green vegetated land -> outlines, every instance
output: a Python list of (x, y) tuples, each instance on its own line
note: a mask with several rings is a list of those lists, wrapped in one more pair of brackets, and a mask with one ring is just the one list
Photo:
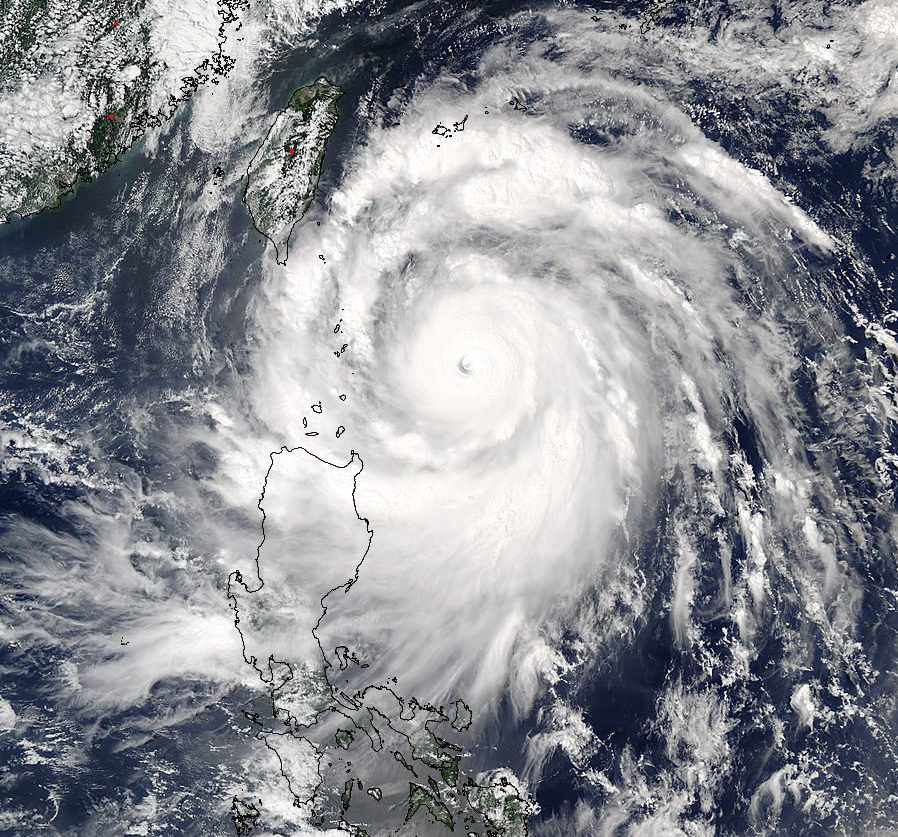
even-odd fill
[(200, 9), (208, 37), (208, 15), (213, 15), (213, 32), (208, 51), (199, 64), (174, 81), (166, 75), (169, 56), (154, 54), (154, 26), (160, 25), (151, 0), (129, 0), (111, 5), (103, 0), (78, 0), (66, 4), (41, 0), (0, 0), (0, 105), (16, 117), (0, 129), (0, 223), (56, 206), (80, 182), (91, 180), (106, 170), (149, 129), (166, 123), (199, 86), (228, 72), (235, 61), (225, 52), (228, 34), (248, 0), (220, 0), (209, 9)]
[(326, 145), (338, 121), (337, 102), (344, 91), (324, 78), (320, 78), (311, 84), (298, 88), (291, 96), (286, 108), (277, 114), (266, 136), (250, 163), (247, 173), (247, 183), (244, 199), (257, 230), (274, 244), (278, 262), (286, 263), (289, 238), (294, 226), (303, 216), (313, 200), (321, 171)]

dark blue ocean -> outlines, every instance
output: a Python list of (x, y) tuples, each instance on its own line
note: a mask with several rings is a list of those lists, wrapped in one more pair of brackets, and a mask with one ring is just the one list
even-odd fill
[[(254, 689), (175, 672), (130, 707), (85, 705), (80, 675), (126, 647), (129, 607), (149, 612), (202, 579), (220, 592), (223, 618), (228, 619), (224, 582), (199, 555), (196, 507), (163, 499), (174, 486), (200, 482), (216, 470), (216, 454), (194, 430), (200, 420), (190, 406), (200, 392), (241, 400), (252, 348), (246, 328), (263, 274), (265, 244), (246, 215), (239, 166), (256, 135), (224, 154), (208, 154), (189, 141), (190, 103), (151, 142), (137, 144), (94, 182), (82, 184), (58, 207), (0, 229), (0, 694), (16, 715), (9, 729), (0, 728), (0, 834), (231, 834), (230, 800), (247, 747), (255, 746), (244, 710), (265, 711)], [(692, 617), (703, 628), (703, 654), (681, 651), (671, 623), (673, 520), (683, 500), (675, 485), (664, 485), (641, 532), (633, 533), (634, 571), (644, 579), (647, 604), (623, 635), (589, 655), (571, 633), (559, 645), (576, 669), (521, 718), (503, 701), (475, 758), (527, 771), (526, 741), (541, 729), (553, 701), (575, 708), (602, 748), (553, 752), (530, 787), (540, 812), (530, 825), (532, 835), (573, 834), (578, 811), (622, 811), (617, 819), (593, 815), (582, 834), (887, 834), (898, 816), (895, 692), (898, 571), (895, 562), (896, 507), (877, 476), (898, 448), (898, 415), (884, 419), (864, 407), (870, 387), (893, 399), (897, 359), (859, 323), (895, 324), (897, 205), (893, 167), (898, 120), (882, 120), (850, 147), (835, 151), (826, 141), (828, 115), (789, 84), (746, 90), (723, 72), (696, 79), (678, 66), (662, 70), (614, 58), (610, 75), (661, 92), (732, 159), (759, 172), (842, 245), (831, 256), (805, 250), (808, 283), (799, 289), (775, 275), (765, 277), (766, 297), (791, 301), (778, 325), (803, 359), (824, 358), (832, 348), (812, 313), (821, 310), (841, 328), (840, 366), (826, 373), (834, 401), (822, 403), (814, 363), (797, 363), (788, 396), (803, 409), (808, 469), (823, 468), (838, 491), (832, 502), (853, 511), (856, 528), (846, 532), (838, 557), (861, 583), (852, 660), (833, 680), (831, 638), (801, 618), (801, 592), (785, 583), (769, 593), (758, 623), (765, 634), (738, 684), (711, 664), (734, 642), (734, 625), (715, 602), (721, 579), (716, 563), (699, 561)], [(416, 93), (447, 73), (476, 91), (482, 57), (495, 43), (517, 43), (522, 53), (552, 35), (539, 3), (380, 3), (331, 13), (280, 51), (254, 89), (274, 115), (296, 87), (323, 74), (344, 88), (339, 124), (328, 145), (317, 196), (304, 224), (323, 217), (372, 126), (400, 123)], [(650, 815), (678, 758), (658, 721), (663, 694), (699, 682), (725, 696), (731, 711), (725, 781), (714, 786), (707, 809), (694, 797), (676, 814), (699, 830), (654, 830)], [(623, 14), (650, 37), (677, 39), (689, 31), (713, 44), (733, 18), (768, 29), (782, 9), (711, 4), (703, 14), (680, 5), (592, 3), (563, 5), (590, 15)], [(831, 717), (810, 745), (802, 724), (769, 724), (771, 707), (788, 717), (796, 683), (792, 636), (808, 634), (816, 652), (799, 663), (808, 680), (840, 685), (817, 692), (817, 717)], [(728, 443), (762, 481), (767, 454), (749, 409), (736, 405)], [(648, 786), (643, 814), (609, 789), (627, 772), (621, 761), (638, 762)], [(607, 149), (626, 141), (610, 119), (570, 127), (574, 141)], [(816, 759), (830, 766), (809, 807), (810, 786), (787, 783)], [(146, 595), (129, 603), (125, 573), (146, 578)], [(747, 546), (733, 538), (733, 573), (748, 562)], [(768, 299), (745, 292), (744, 308), (763, 315)], [(767, 796), (757, 788), (780, 769), (787, 778)], [(710, 527), (696, 539), (698, 553), (716, 548)], [(163, 549), (184, 556), (174, 565), (154, 558)], [(294, 833), (263, 822), (258, 833)], [(171, 439), (184, 439), (173, 459)], [(245, 525), (256, 526), (250, 505)]]

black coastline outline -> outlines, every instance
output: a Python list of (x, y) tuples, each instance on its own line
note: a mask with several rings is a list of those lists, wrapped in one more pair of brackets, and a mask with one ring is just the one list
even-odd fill
[[(423, 703), (413, 696), (404, 697), (388, 686), (372, 684), (351, 696), (340, 690), (327, 673), (335, 667), (329, 660), (317, 631), (328, 611), (326, 599), (338, 590), (349, 591), (356, 582), (373, 543), (374, 531), (368, 519), (359, 513), (356, 498), (358, 480), (364, 469), (364, 459), (353, 449), (346, 464), (333, 463), (300, 445), (292, 447), (284, 445), (269, 454), (269, 460), (257, 506), (262, 515), (261, 526), (262, 536), (255, 553), (255, 572), (258, 583), (253, 586), (247, 585), (238, 569), (228, 575), (227, 597), (234, 614), (234, 624), (240, 636), (244, 662), (252, 666), (266, 686), (274, 717), (284, 719), (287, 729), (282, 732), (261, 729), (255, 734), (277, 758), (281, 774), (293, 798), (295, 807), (312, 806), (323, 785), (321, 762), (325, 752), (301, 732), (315, 727), (323, 715), (332, 712), (343, 716), (357, 730), (364, 733), (375, 752), (382, 751), (384, 743), (375, 726), (360, 726), (357, 721), (340, 709), (357, 710), (364, 707), (363, 697), (372, 691), (388, 693), (398, 702), (401, 720), (413, 720), (419, 709), (437, 716), (426, 721), (422, 725), (440, 748), (458, 754), (429, 757), (436, 764), (420, 759), (424, 765), (438, 771), (449, 787), (458, 781), (458, 764), (463, 756), (462, 749), (437, 735), (431, 727), (447, 723), (459, 732), (471, 726), (471, 710), (461, 699), (450, 705), (454, 711), (451, 716), (444, 707)], [(352, 504), (357, 520), (365, 524), (368, 541), (350, 579), (327, 590), (320, 598), (321, 612), (312, 631), (324, 664), (323, 675), (330, 692), (331, 704), (316, 712), (309, 723), (304, 724), (277, 707), (277, 691), (296, 676), (292, 665), (269, 654), (266, 668), (260, 667), (258, 657), (247, 652), (246, 641), (241, 629), (238, 596), (232, 585), (237, 583), (247, 595), (258, 592), (265, 586), (259, 559), (266, 540), (265, 525), (267, 515), (263, 506), (276, 455), (305, 453), (328, 467), (344, 470), (358, 462), (359, 468), (353, 477)], [(316, 771), (319, 779), (307, 797), (300, 796), (293, 788), (280, 754), (270, 739), (288, 735), (308, 743), (317, 754)], [(495, 784), (479, 785), (469, 777), (457, 788), (483, 820), (485, 837), (503, 837), (502, 823), (494, 821), (487, 812), (475, 807), (471, 797), (478, 789), (486, 791), (511, 786), (505, 777)], [(415, 761), (416, 744), (374, 705), (366, 708), (372, 721), (376, 718), (406, 742)], [(237, 818), (236, 813), (248, 804), (235, 795), (232, 801), (233, 820), (241, 835), (249, 833), (258, 821), (254, 816), (251, 823)], [(343, 671), (347, 666), (346, 660), (366, 668), (344, 645), (335, 649)], [(339, 828), (354, 837), (368, 837), (367, 831), (341, 818)], [(391, 750), (393, 757), (417, 778), (414, 768), (398, 750)], [(519, 796), (516, 789), (502, 800), (503, 813), (508, 799), (513, 798), (527, 810), (528, 801)], [(253, 712), (245, 711), (246, 718), (261, 727), (261, 720)], [(276, 684), (276, 667), (284, 666), (287, 672)], [(523, 820), (523, 836), (528, 834), (528, 817)], [(416, 812), (410, 807), (405, 822)]]
[[(22, 221), (48, 211), (59, 209), (65, 200), (76, 193), (79, 185), (92, 182), (107, 172), (139, 141), (143, 139), (149, 129), (159, 127), (175, 117), (180, 107), (189, 100), (198, 89), (210, 81), (217, 85), (220, 78), (227, 75), (237, 62), (234, 58), (223, 53), (228, 39), (226, 28), (231, 24), (237, 22), (236, 32), (241, 30), (239, 11), (248, 8), (250, 0), (215, 0), (220, 20), (218, 29), (216, 50), (193, 69), (191, 75), (182, 77), (182, 84), (178, 94), (171, 93), (165, 105), (158, 111), (154, 113), (145, 108), (133, 117), (123, 138), (111, 153), (101, 159), (90, 153), (95, 167), (82, 165), (74, 170), (68, 182), (55, 178), (56, 185), (60, 190), (55, 196), (38, 208), (24, 213), (0, 208), (0, 224), (9, 224), (15, 221)], [(98, 111), (97, 120), (102, 117)]]
[[(247, 594), (257, 593), (265, 586), (260, 564), (261, 553), (266, 540), (265, 523), (267, 516), (263, 505), (270, 476), (275, 464), (275, 457), (285, 453), (303, 452), (325, 465), (342, 470), (347, 468), (357, 461), (361, 467), (353, 479), (352, 502), (357, 519), (365, 524), (368, 535), (368, 544), (356, 566), (354, 576), (346, 582), (336, 585), (325, 593), (320, 600), (322, 611), (312, 631), (324, 663), (325, 679), (333, 694), (335, 688), (327, 676), (327, 670), (332, 667), (316, 632), (327, 612), (326, 597), (338, 590), (348, 590), (358, 578), (361, 567), (370, 549), (374, 532), (368, 520), (360, 515), (356, 503), (357, 479), (364, 469), (364, 462), (357, 452), (352, 450), (348, 461), (342, 465), (330, 462), (301, 446), (290, 447), (284, 444), (277, 450), (269, 453), (269, 466), (266, 471), (260, 496), (256, 504), (262, 516), (261, 526), (262, 536), (256, 549), (255, 568), (258, 584), (250, 586), (245, 582), (239, 570), (233, 571), (228, 575), (227, 594), (229, 604), (234, 613), (234, 624), (240, 636), (244, 661), (253, 667), (265, 685), (272, 684), (275, 678), (275, 666), (284, 666), (289, 673), (279, 684), (268, 689), (272, 704), (272, 712), (275, 717), (283, 714), (277, 709), (275, 692), (284, 684), (294, 679), (295, 673), (290, 663), (277, 659), (270, 653), (267, 662), (267, 672), (258, 665), (258, 659), (247, 652), (245, 637), (240, 627), (240, 613), (237, 595), (232, 588), (233, 583), (239, 584)], [(319, 792), (323, 779), (320, 770), (320, 761), (323, 754), (318, 752), (318, 774), (319, 780), (308, 797), (304, 798), (294, 792), (278, 751), (268, 740), (270, 734), (294, 735), (315, 746), (309, 739), (292, 730), (284, 733), (272, 733), (260, 732), (257, 737), (274, 753), (280, 766), (280, 771), (294, 799), (294, 807), (310, 806)], [(298, 729), (309, 729), (317, 723), (322, 713), (332, 711), (329, 707), (316, 713), (310, 724), (305, 725), (297, 724)], [(234, 804), (239, 801), (235, 795)]]
[[(333, 83), (326, 76), (319, 76), (314, 82), (296, 88), (291, 94), (287, 105), (276, 112), (266, 133), (249, 162), (244, 175), (246, 182), (241, 199), (249, 215), (255, 230), (274, 246), (276, 263), (283, 266), (287, 264), (289, 253), (289, 240), (296, 226), (303, 218), (316, 197), (323, 169), (324, 158), (329, 140), (340, 118), (337, 109), (337, 104), (345, 92), (340, 86)], [(277, 242), (267, 232), (260, 228), (250, 206), (247, 202), (247, 196), (250, 186), (253, 163), (268, 145), (270, 137), (281, 117), (298, 110), (290, 105), (298, 91), (322, 81), (336, 90), (337, 94), (332, 104), (335, 111), (336, 119), (334, 126), (324, 139), (319, 155), (317, 171), (313, 172), (315, 181), (311, 185), (309, 204), (297, 215), (296, 215), (284, 241), (284, 251), (281, 255)]]

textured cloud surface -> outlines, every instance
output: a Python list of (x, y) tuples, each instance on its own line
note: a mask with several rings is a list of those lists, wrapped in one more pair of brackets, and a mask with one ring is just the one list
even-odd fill
[[(102, 390), (97, 398), (123, 418), (76, 410), (68, 436), (54, 431), (65, 401), (45, 405), (47, 420), (4, 430), (9, 455), (0, 469), (51, 497), (44, 518), (7, 515), (2, 546), (11, 559), (2, 632), (15, 651), (9, 672), (40, 651), (47, 695), (77, 721), (78, 733), (42, 724), (37, 707), (3, 692), (0, 721), (39, 755), (51, 728), (73, 764), (97, 741), (125, 753), (211, 712), (225, 711), (231, 768), (212, 790), (258, 795), (283, 829), (302, 827), (278, 790), (286, 770), (305, 788), (318, 778), (308, 748), (278, 758), (246, 730), (239, 711), (266, 690), (258, 674), (272, 654), (299, 673), (289, 710), (305, 724), (318, 709), (321, 664), (342, 644), (366, 663), (354, 687), (391, 683), (398, 693), (445, 705), (461, 697), (475, 710), (471, 747), (480, 769), (510, 766), (538, 792), (566, 770), (563, 801), (547, 804), (536, 834), (808, 833), (814, 822), (853, 833), (888, 822), (896, 807), (885, 791), (895, 768), (894, 625), (896, 342), (887, 257), (865, 246), (886, 236), (886, 214), (870, 221), (833, 170), (835, 154), (866, 154), (853, 187), (881, 197), (894, 188), (883, 154), (892, 154), (894, 15), (876, 0), (820, 16), (809, 4), (793, 6), (780, 22), (744, 3), (714, 32), (697, 19), (671, 27), (569, 10), (513, 15), (501, 26), (466, 29), (465, 13), (396, 78), (374, 61), (359, 71), (349, 35), (333, 37), (333, 79), (349, 92), (321, 197), (292, 239), (286, 268), (252, 242), (242, 216), (228, 217), (261, 105), (233, 82), (200, 97), (166, 154), (235, 154), (222, 180), (234, 194), (168, 167), (155, 173), (179, 198), (165, 220), (174, 280), (150, 285), (157, 317), (136, 327), (135, 349), (165, 390)], [(293, 17), (277, 6), (246, 28), (249, 44), (277, 30), (235, 74), (251, 83), (257, 58), (281, 55)], [(68, 360), (61, 324), (77, 316), (61, 305), (46, 314), (60, 333), (45, 341), (23, 337), (4, 363), (16, 371), (42, 352)], [(101, 284), (83, 308), (104, 314), (139, 297), (156, 254), (140, 252), (140, 281), (124, 291)], [(243, 637), (236, 632), (224, 587), (235, 570), (247, 586), (233, 589)], [(69, 389), (69, 398), (103, 376), (100, 361)]]

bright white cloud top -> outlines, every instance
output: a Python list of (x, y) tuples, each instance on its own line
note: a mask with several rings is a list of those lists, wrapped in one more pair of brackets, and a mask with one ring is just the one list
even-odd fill
[[(718, 834), (875, 830), (897, 811), (888, 789), (896, 764), (894, 618), (896, 423), (894, 286), (885, 252), (873, 253), (868, 240), (888, 241), (889, 214), (850, 196), (892, 205), (894, 27), (888, 6), (873, 0), (826, 14), (792, 3), (779, 21), (744, 2), (714, 31), (696, 18), (665, 24), (663, 8), (639, 20), (566, 8), (511, 14), (500, 24), (449, 11), (395, 62), (391, 27), (364, 19), (383, 51), (366, 52), (332, 20), (320, 31), (282, 5), (252, 13), (235, 73), (170, 131), (172, 164), (159, 174), (172, 204), (164, 281), (140, 265), (158, 316), (134, 344), (168, 374), (164, 390), (137, 394), (122, 408), (134, 452), (107, 462), (88, 445), (74, 453), (41, 426), (11, 429), (8, 474), (33, 466), (43, 486), (90, 487), (65, 503), (66, 531), (16, 519), (1, 544), (36, 556), (16, 580), (32, 598), (3, 635), (26, 648), (45, 640), (75, 652), (50, 690), (75, 704), (84, 728), (122, 730), (122, 752), (226, 705), (234, 771), (215, 774), (221, 805), (264, 833), (321, 833), (343, 822), (445, 834), (445, 819), (504, 806), (503, 834), (522, 833), (523, 797), (541, 800), (531, 835)], [(304, 69), (278, 76), (281, 93), (325, 75), (342, 89), (339, 129), (305, 161), (322, 177), (317, 196), (302, 190), (302, 221), (278, 205), (275, 250), (251, 231), (241, 180), (286, 99), (272, 93), (267, 113), (253, 85), (288, 55)], [(4, 692), (0, 725), (19, 731), (30, 717)], [(231, 155), (213, 187), (191, 166)], [(303, 48), (330, 56), (314, 66), (284, 47), (294, 30)], [(167, 326), (183, 342), (184, 368), (162, 338)], [(432, 760), (412, 776), (393, 753)], [(66, 606), (102, 616), (75, 629)], [(462, 747), (455, 776), (444, 742)], [(387, 19), (400, 33), (416, 28), (400, 14)], [(136, 801), (114, 816), (140, 822)]]

